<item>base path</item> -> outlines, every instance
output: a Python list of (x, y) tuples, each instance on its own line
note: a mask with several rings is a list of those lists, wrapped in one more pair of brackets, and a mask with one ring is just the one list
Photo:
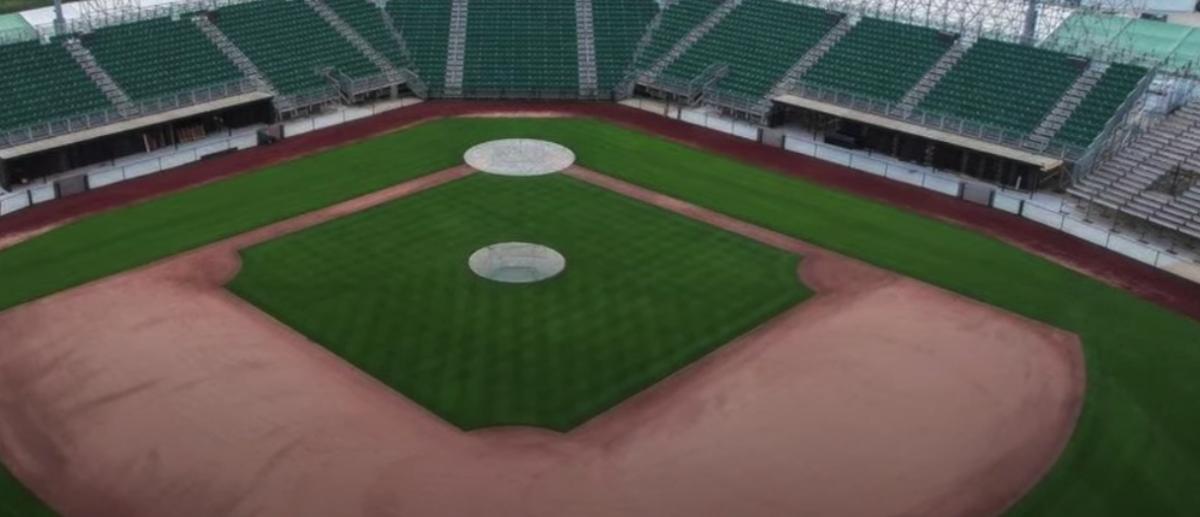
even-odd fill
[(237, 249), (469, 174), (457, 169), (280, 223), (142, 268), (23, 305), (0, 316), (0, 458), (47, 503), (68, 516), (463, 516), (675, 516), (722, 515), (957, 516), (999, 513), (1037, 481), (1062, 450), (1082, 402), (1084, 369), (1076, 337), (743, 223), (577, 169), (568, 174), (786, 249), (806, 252), (800, 274), (819, 294), (566, 435), (528, 428), (498, 428), (464, 434), (221, 288), (238, 271)]

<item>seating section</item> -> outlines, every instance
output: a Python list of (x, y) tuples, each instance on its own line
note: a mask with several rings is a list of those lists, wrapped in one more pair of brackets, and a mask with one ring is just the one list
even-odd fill
[(700, 24), (722, 4), (722, 0), (682, 0), (672, 5), (662, 14), (661, 21), (644, 50), (637, 57), (635, 65), (638, 70), (647, 70), (662, 57), (669, 52), (674, 45)]
[(0, 80), (0, 91), (5, 101), (4, 109), (0, 110), (0, 129), (14, 129), (36, 123), (113, 107), (65, 48), (60, 40), (56, 39), (48, 45), (33, 41), (0, 46), (0, 69), (4, 72)]
[(747, 96), (760, 97), (766, 94), (806, 52), (837, 24), (840, 18), (820, 9), (774, 0), (747, 0), (735, 9), (664, 71), (663, 76), (686, 80), (695, 78), (711, 65), (724, 63), (729, 66), (728, 74), (717, 84), (720, 89)]
[(1130, 65), (1112, 64), (1060, 130), (1056, 138), (1064, 142), (1087, 148), (1104, 128), (1110, 119), (1125, 101), (1148, 71), (1144, 68)]
[(384, 21), (385, 12), (374, 3), (367, 0), (323, 0), (327, 5), (355, 31), (360, 35), (378, 52), (399, 68), (408, 66), (401, 47)]
[(487, 91), (552, 91), (577, 92), (579, 87), (578, 53), (575, 10), (575, 3), (561, 0), (471, 0), (469, 6), (463, 87), (464, 94)]
[(595, 47), (597, 67), (598, 85), (601, 90), (612, 89), (623, 77), (632, 60), (634, 51), (649, 23), (657, 12), (658, 8), (654, 0), (592, 0)]
[(328, 81), (318, 72), (321, 68), (332, 67), (352, 78), (371, 76), (381, 71), (339, 34), (310, 7), (301, 1), (263, 0), (221, 8), (217, 13), (216, 24), (265, 75), (280, 93), (285, 95), (299, 93), (329, 85)]
[(897, 102), (908, 92), (953, 44), (953, 40), (932, 29), (867, 17), (861, 20), (830, 49), (805, 75), (804, 80), (813, 84), (889, 102)]
[(413, 61), (414, 70), (428, 86), (437, 89), (444, 85), (451, 14), (451, 1), (407, 0), (389, 0), (386, 4), (387, 14), (392, 17), (394, 25), (401, 31)]
[(929, 93), (919, 107), (926, 110), (976, 121), (1022, 134), (1031, 133), (1082, 72), (1082, 64), (1067, 54), (1054, 51), (985, 39), (980, 39)]
[(168, 17), (100, 29), (81, 38), (84, 45), (92, 52), (98, 62), (133, 100), (143, 100), (202, 87), (231, 82), (242, 77), (241, 73), (207, 38), (194, 23), (185, 18), (174, 22)]

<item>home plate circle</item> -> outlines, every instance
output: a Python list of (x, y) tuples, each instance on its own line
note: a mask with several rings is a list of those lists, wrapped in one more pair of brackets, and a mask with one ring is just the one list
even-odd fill
[(565, 257), (554, 249), (541, 245), (522, 242), (504, 242), (487, 246), (476, 251), (469, 257), (468, 264), (471, 270), (479, 276), (491, 280), (506, 283), (533, 283), (554, 277), (565, 269)]
[(575, 160), (575, 154), (569, 149), (561, 145), (548, 141), (532, 139), (503, 139), (488, 142), (474, 146), (465, 153), (464, 160), (471, 167), (482, 172), (510, 176), (534, 176), (550, 174), (562, 171), (571, 166)]

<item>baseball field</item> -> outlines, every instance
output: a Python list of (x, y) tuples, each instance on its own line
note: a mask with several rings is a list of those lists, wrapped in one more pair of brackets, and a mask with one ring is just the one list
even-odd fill
[[(0, 470), (0, 515), (48, 515), (40, 500), (71, 515), (193, 515), (462, 514), (682, 515), (893, 515), (1191, 515), (1200, 507), (1200, 412), (1193, 410), (1200, 395), (1200, 323), (1071, 267), (1070, 257), (1047, 258), (986, 234), (658, 136), (592, 118), (444, 118), (70, 221), (46, 233), (10, 238), (0, 260), (0, 458), (38, 497)], [(577, 154), (576, 166), (560, 174), (529, 179), (485, 175), (461, 166), (471, 146), (502, 138), (538, 138), (562, 144)], [(515, 286), (480, 280), (465, 265), (471, 250), (501, 241), (538, 241), (566, 255), (566, 271), (543, 283)]]

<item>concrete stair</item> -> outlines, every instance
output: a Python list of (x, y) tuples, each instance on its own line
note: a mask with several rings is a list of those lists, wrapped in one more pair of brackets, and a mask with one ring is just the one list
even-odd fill
[(1031, 134), (1027, 146), (1035, 146), (1039, 149), (1045, 149), (1066, 123), (1071, 116), (1103, 76), (1109, 67), (1107, 63), (1092, 61), (1076, 80), (1069, 88)]
[(658, 77), (665, 70), (677, 59), (685, 53), (693, 45), (701, 39), (730, 13), (740, 5), (743, 0), (726, 0), (711, 13), (705, 20), (695, 27), (677, 43), (663, 56), (641, 75), (640, 80), (646, 83), (653, 83)]
[(580, 95), (584, 97), (594, 97), (599, 94), (595, 44), (595, 36), (592, 0), (576, 0), (575, 4)]
[(468, 0), (453, 0), (451, 7), (451, 17), (447, 51), (447, 58), (445, 76), (445, 96), (450, 97), (461, 97), (464, 74), (468, 15), (469, 4)]
[(400, 72), (393, 63), (381, 54), (355, 30), (350, 26), (327, 5), (320, 0), (304, 0), (310, 7), (345, 39), (350, 43), (384, 74), (391, 84), (402, 82), (403, 78)]
[(132, 115), (136, 108), (129, 96), (124, 91), (97, 61), (92, 53), (76, 38), (67, 38), (63, 43), (70, 54), (118, 111), (123, 115)]
[(821, 58), (828, 53), (831, 48), (855, 26), (862, 17), (851, 14), (845, 16), (810, 49), (803, 54), (784, 75), (782, 79), (772, 88), (772, 96), (782, 95), (796, 88), (808, 71), (819, 62)]
[(898, 105), (902, 113), (906, 115), (911, 114), (924, 99), (937, 85), (941, 80), (962, 58), (978, 39), (977, 35), (962, 34), (955, 42), (924, 75), (901, 99)]

